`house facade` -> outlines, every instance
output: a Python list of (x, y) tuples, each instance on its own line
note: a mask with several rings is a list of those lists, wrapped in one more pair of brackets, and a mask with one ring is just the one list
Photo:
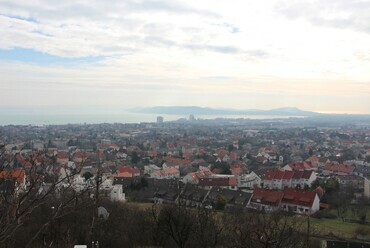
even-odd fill
[(126, 200), (125, 197), (125, 192), (124, 194), (122, 185), (114, 185), (112, 189), (110, 194), (110, 198), (112, 201), (116, 201), (123, 202)]
[(281, 190), (285, 188), (297, 188), (295, 187), (301, 188), (310, 187), (317, 178), (316, 174), (313, 170), (294, 171), (288, 170), (278, 169), (273, 171), (267, 172), (263, 178), (262, 183), (263, 187), (273, 189), (279, 189)]
[(260, 187), (262, 181), (261, 177), (256, 174), (255, 172), (252, 172), (248, 174), (244, 174), (237, 176), (238, 186), (238, 188), (241, 188), (252, 189), (256, 187)]
[(269, 189), (256, 188), (253, 192), (250, 202), (247, 207), (257, 210), (267, 212), (274, 212), (279, 210), (283, 196), (283, 192)]
[(299, 214), (307, 214), (309, 215), (314, 213), (320, 210), (320, 200), (316, 192), (312, 191), (305, 190), (299, 189), (295, 189), (289, 188), (291, 189), (284, 189), (281, 207), (282, 210), (288, 212), (293, 212)]

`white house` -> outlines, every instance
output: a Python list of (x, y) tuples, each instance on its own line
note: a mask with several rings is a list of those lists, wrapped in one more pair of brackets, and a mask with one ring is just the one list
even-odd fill
[(238, 188), (247, 188), (252, 189), (257, 186), (258, 187), (260, 186), (262, 179), (254, 172), (252, 172), (248, 174), (244, 174), (237, 176), (238, 186)]
[(113, 187), (113, 178), (111, 177), (103, 176), (102, 179), (100, 187), (103, 189), (109, 189)]
[(307, 185), (309, 188), (316, 179), (316, 174), (313, 170), (294, 171), (278, 169), (277, 170), (271, 171), (266, 174), (262, 180), (263, 186), (272, 189), (297, 188), (296, 187), (304, 188)]
[(166, 169), (161, 170), (157, 170), (153, 171), (150, 175), (151, 178), (160, 179), (165, 179), (180, 178), (180, 172), (177, 168), (173, 167), (166, 167)]
[(182, 183), (198, 184), (201, 177), (202, 178), (206, 178), (212, 175), (213, 174), (210, 170), (206, 169), (208, 170), (200, 170), (196, 172), (192, 172), (187, 174), (187, 175), (183, 177), (182, 181), (184, 182)]
[(117, 201), (124, 202), (125, 200), (125, 193), (123, 193), (122, 185), (116, 184), (118, 185), (114, 185), (112, 190), (110, 194), (110, 199), (113, 201)]
[(300, 214), (305, 214), (309, 215), (314, 213), (320, 210), (320, 200), (316, 192), (306, 190), (296, 189), (288, 188), (290, 189), (285, 189), (283, 192), (283, 196), (282, 200), (281, 207), (283, 211), (292, 212)]

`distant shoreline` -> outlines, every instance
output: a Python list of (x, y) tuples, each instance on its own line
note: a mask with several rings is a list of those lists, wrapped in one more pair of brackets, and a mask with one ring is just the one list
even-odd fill
[[(176, 121), (180, 119), (184, 119), (188, 120), (189, 116), (185, 115), (152, 114), (151, 114), (121, 113), (123, 114), (116, 114), (72, 115), (73, 114), (53, 115), (48, 114), (42, 115), (24, 115), (19, 114), (5, 115), (1, 115), (0, 125), (53, 125), (76, 124), (90, 124), (113, 123), (131, 124), (136, 123), (155, 123), (157, 116), (163, 116), (165, 122), (170, 121)], [(222, 119), (243, 119), (262, 120), (277, 119), (300, 118), (305, 118), (301, 116), (292, 116), (246, 115), (193, 115), (197, 119), (211, 120)]]

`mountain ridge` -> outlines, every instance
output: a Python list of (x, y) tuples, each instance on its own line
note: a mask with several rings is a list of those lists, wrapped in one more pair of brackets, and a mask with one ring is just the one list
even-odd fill
[(191, 106), (157, 106), (153, 107), (137, 108), (131, 109), (128, 111), (135, 113), (160, 114), (175, 115), (223, 115), (261, 115), (284, 116), (300, 116), (304, 117), (315, 116), (324, 115), (316, 112), (302, 110), (298, 108), (294, 107), (284, 107), (276, 108), (268, 110), (252, 109), (241, 110), (233, 109), (220, 109), (207, 107)]

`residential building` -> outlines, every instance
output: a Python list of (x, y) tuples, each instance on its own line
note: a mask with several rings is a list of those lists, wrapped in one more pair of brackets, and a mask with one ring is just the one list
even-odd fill
[(264, 187), (272, 189), (297, 188), (296, 187), (302, 188), (310, 187), (317, 177), (315, 172), (311, 170), (306, 170), (300, 171), (302, 170), (295, 171), (279, 169), (275, 169), (277, 170), (271, 171), (266, 173), (262, 181)]
[(283, 196), (283, 192), (270, 189), (254, 188), (253, 193), (249, 204), (248, 207), (254, 209), (261, 211), (270, 212), (274, 212), (279, 210)]
[(113, 201), (117, 201), (124, 202), (125, 200), (125, 192), (124, 194), (122, 185), (114, 185), (111, 191), (110, 195), (110, 199)]
[(284, 189), (283, 194), (282, 203), (281, 207), (283, 211), (292, 212), (300, 214), (307, 214), (309, 215), (314, 213), (319, 210), (320, 210), (320, 200), (316, 192), (312, 191), (305, 190), (299, 189), (294, 189), (288, 188), (290, 189)]

